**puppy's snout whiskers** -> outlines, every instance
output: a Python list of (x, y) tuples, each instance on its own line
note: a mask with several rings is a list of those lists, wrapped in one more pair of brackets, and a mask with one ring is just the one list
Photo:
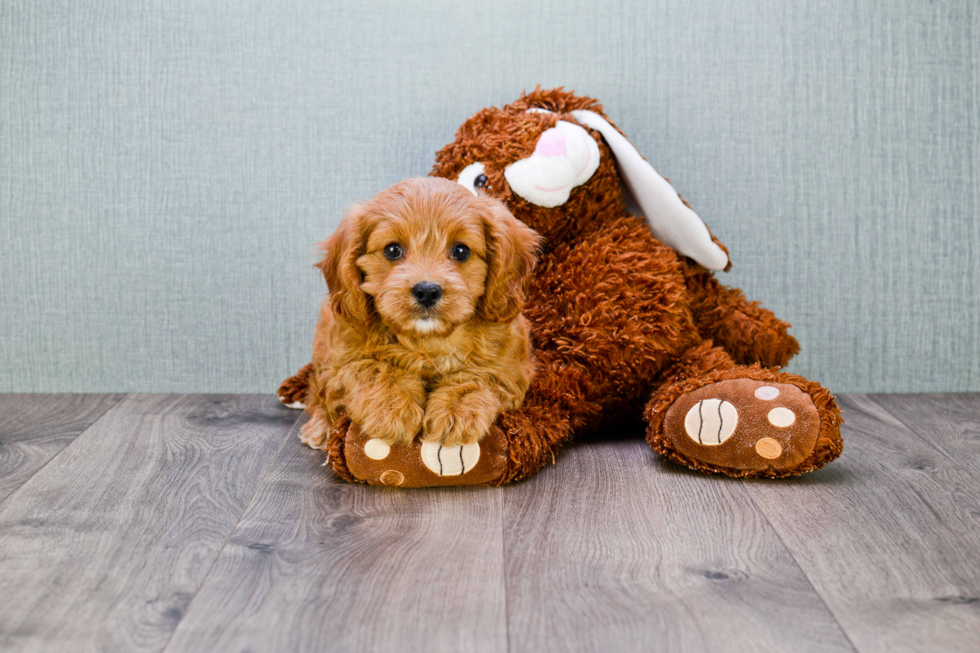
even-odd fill
[(418, 304), (427, 309), (431, 308), (441, 299), (443, 292), (442, 287), (434, 283), (426, 281), (418, 283), (412, 288), (412, 294)]

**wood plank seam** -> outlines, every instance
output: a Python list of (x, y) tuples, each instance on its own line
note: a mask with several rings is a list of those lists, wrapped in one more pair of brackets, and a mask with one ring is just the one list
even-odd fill
[(507, 500), (507, 492), (508, 488), (497, 488), (500, 492), (500, 499), (498, 503), (502, 568), (503, 577), (502, 582), (503, 589), (505, 641), (507, 653), (509, 653), (514, 650), (511, 641), (510, 614), (510, 606), (508, 586), (508, 574), (506, 573), (509, 563), (507, 555), (506, 537), (504, 521), (505, 515), (505, 503)]
[(178, 619), (174, 625), (164, 645), (160, 648), (161, 653), (166, 652), (181, 622), (189, 612), (200, 590), (206, 583), (228, 543), (238, 528), (242, 518), (250, 507), (263, 483), (288, 442), (293, 438), (297, 438), (299, 429), (306, 413), (301, 411), (293, 425), (287, 432), (280, 446), (256, 485), (249, 499), (243, 507), (234, 526), (230, 528), (224, 542), (213, 558), (210, 565)]
[(323, 456), (295, 441), (287, 443), (251, 504), (165, 650), (321, 650), (326, 642), (332, 651), (389, 651), (442, 650), (499, 653), (506, 650), (501, 545), (492, 541), (501, 528), (492, 521), (499, 512), (501, 488), (449, 488), (408, 491), (348, 484), (322, 467)]
[[(952, 465), (935, 449), (944, 447), (955, 457), (958, 449), (946, 445), (944, 419), (933, 410), (922, 420), (917, 403), (893, 402), (891, 410), (864, 394), (841, 396), (851, 444), (842, 459), (824, 471), (779, 487), (769, 484), (756, 486), (757, 504), (782, 539), (852, 643), (861, 651), (924, 650), (975, 651), (978, 613), (967, 606), (975, 604), (977, 583), (976, 554), (980, 547), (975, 524), (976, 475), (962, 468), (973, 460), (964, 457), (960, 465)], [(928, 446), (892, 412), (906, 410), (908, 420), (917, 424), (924, 435), (937, 434), (935, 446)]]
[(922, 441), (926, 443), (929, 448), (935, 451), (940, 455), (958, 467), (961, 467), (961, 462), (930, 440), (921, 434), (918, 429), (911, 424), (902, 419), (902, 417), (894, 413), (887, 405), (882, 403), (875, 398), (879, 395), (873, 394), (866, 394), (864, 396), (884, 411)]
[[(2, 648), (31, 650), (39, 648), (160, 651), (200, 584), (255, 492), (255, 487), (297, 427), (297, 414), (283, 409), (277, 399), (267, 395), (155, 395), (126, 397), (71, 446), (71, 452), (34, 477), (17, 494), (17, 500), (0, 505), (1, 558), (0, 584), (7, 589), (0, 614)], [(46, 580), (54, 584), (56, 591), (45, 591)], [(77, 431), (88, 425), (89, 419), (77, 423)]]
[[(803, 566), (800, 563), (792, 549), (785, 541), (782, 534), (776, 526), (769, 518), (767, 514), (762, 510), (756, 501), (755, 496), (746, 492), (753, 507), (756, 511), (768, 524), (785, 550), (798, 568), (815, 595), (816, 595), (832, 617), (846, 640), (851, 647), (856, 653), (861, 653), (859, 649), (843, 625), (835, 612), (828, 603), (826, 599), (817, 588)], [(765, 481), (764, 482), (770, 483), (773, 481)]]
[(42, 464), (41, 466), (27, 477), (11, 492), (0, 500), (0, 506), (14, 496), (35, 476), (49, 465), (53, 461), (60, 456), (73, 445), (82, 436), (110, 415), (129, 394), (118, 394), (115, 399), (91, 424), (80, 432), (68, 443), (59, 451)]
[[(657, 459), (643, 440), (627, 437), (577, 443), (566, 448), (561, 464), (508, 489), (505, 509), (506, 579), (509, 636), (510, 650), (728, 650), (733, 641), (751, 641), (753, 650), (857, 650), (786, 546), (767, 519), (760, 519), (757, 503), (744, 500), (745, 482), (712, 478)], [(549, 558), (542, 558), (542, 551), (554, 552)]]

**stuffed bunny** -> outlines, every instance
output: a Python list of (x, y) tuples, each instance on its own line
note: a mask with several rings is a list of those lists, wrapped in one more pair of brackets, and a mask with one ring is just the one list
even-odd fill
[[(334, 471), (346, 479), (401, 486), (505, 483), (523, 478), (554, 460), (559, 447), (570, 437), (642, 417), (646, 421), (647, 443), (662, 456), (696, 470), (739, 477), (785, 478), (818, 469), (841, 454), (840, 412), (831, 394), (817, 383), (779, 370), (799, 349), (786, 324), (738, 290), (720, 285), (713, 272), (730, 268), (728, 253), (691, 208), (609, 120), (596, 100), (559, 89), (539, 89), (506, 106), (481, 110), (460, 127), (454, 141), (438, 152), (432, 175), (455, 180), (473, 192), (501, 199), (513, 214), (544, 237), (543, 250), (529, 288), (524, 314), (531, 324), (537, 362), (535, 377), (520, 409), (500, 414), (491, 433), (465, 455), (447, 450), (422, 452), (420, 442), (377, 460), (364, 453), (371, 436), (342, 416), (323, 443)], [(303, 405), (308, 389), (309, 365), (282, 385), (278, 394), (285, 404)], [(441, 459), (461, 461), (444, 468)]]

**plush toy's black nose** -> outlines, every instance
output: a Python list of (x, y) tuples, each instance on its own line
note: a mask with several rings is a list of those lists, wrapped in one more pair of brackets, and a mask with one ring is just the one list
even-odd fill
[(426, 308), (430, 308), (438, 302), (442, 294), (442, 288), (438, 285), (434, 283), (425, 281), (417, 284), (412, 288), (412, 293), (417, 303)]

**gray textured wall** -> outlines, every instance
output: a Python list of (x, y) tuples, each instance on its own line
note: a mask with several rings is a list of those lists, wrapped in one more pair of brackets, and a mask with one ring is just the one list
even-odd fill
[(2, 0), (0, 15), (0, 391), (268, 391), (307, 359), (316, 309), (325, 287), (312, 270), (312, 243), (329, 235), (346, 206), (404, 177), (428, 172), (434, 154), (467, 116), (484, 105), (505, 103), (537, 83), (570, 87), (602, 99), (609, 113), (731, 248), (736, 268), (726, 277), (793, 323), (804, 350), (791, 367), (840, 391), (978, 390), (980, 381), (980, 7), (970, 2), (734, 0), (425, 2), (423, 11), (403, 2), (87, 0), (83, 2)]

